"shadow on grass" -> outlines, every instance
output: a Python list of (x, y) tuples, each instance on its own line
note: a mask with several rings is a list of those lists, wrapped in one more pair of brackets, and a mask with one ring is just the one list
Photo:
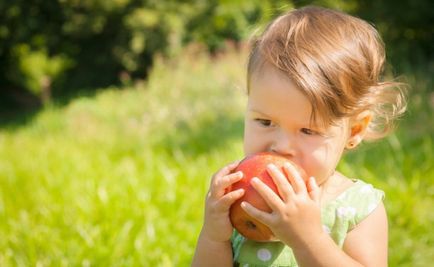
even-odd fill
[(184, 122), (181, 122), (177, 127), (176, 132), (166, 134), (159, 138), (156, 143), (155, 147), (171, 154), (175, 153), (177, 151), (182, 151), (183, 154), (191, 156), (200, 155), (225, 146), (232, 140), (241, 139), (243, 135), (244, 122), (242, 117), (230, 117), (218, 116), (212, 119), (202, 119), (194, 125), (194, 127), (188, 125)]

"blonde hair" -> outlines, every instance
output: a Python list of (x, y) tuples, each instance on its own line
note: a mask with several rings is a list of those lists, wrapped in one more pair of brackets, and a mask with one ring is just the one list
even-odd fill
[(392, 128), (394, 119), (401, 115), (405, 110), (405, 100), (403, 84), (393, 81), (380, 81), (385, 61), (385, 54), (383, 42), (375, 28), (361, 19), (333, 10), (311, 6), (291, 11), (277, 18), (269, 24), (263, 33), (253, 41), (253, 45), (248, 64), (247, 81), (248, 89), (250, 84), (252, 76), (266, 66), (272, 66), (288, 76), (309, 100), (313, 107), (312, 120), (330, 124), (341, 118), (354, 116), (365, 110), (371, 110), (373, 115), (372, 120), (367, 130), (365, 138), (374, 139), (385, 136)]

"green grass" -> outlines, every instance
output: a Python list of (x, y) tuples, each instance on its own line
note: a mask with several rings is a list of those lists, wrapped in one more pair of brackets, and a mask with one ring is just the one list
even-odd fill
[[(211, 58), (196, 49), (191, 49), (172, 60), (157, 59), (148, 82), (128, 88), (111, 88), (99, 92), (93, 97), (79, 97), (65, 106), (51, 105), (25, 124), (0, 128), (0, 266), (189, 266), (202, 221), (204, 198), (211, 175), (225, 163), (242, 157), (243, 108), (245, 104), (244, 85), (245, 53), (231, 52)], [(368, 144), (356, 152), (348, 154), (338, 167), (348, 175), (365, 179), (386, 191), (387, 197), (385, 201), (390, 217), (390, 266), (428, 266), (433, 262), (434, 232), (431, 228), (434, 221), (433, 114), (433, 104), (429, 102), (432, 84), (427, 77), (416, 73), (409, 75), (409, 83), (421, 85), (412, 95), (409, 115), (405, 117), (396, 133), (380, 142)]]

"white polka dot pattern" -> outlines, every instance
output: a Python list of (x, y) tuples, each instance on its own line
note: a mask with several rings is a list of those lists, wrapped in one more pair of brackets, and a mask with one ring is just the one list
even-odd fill
[(356, 213), (356, 209), (352, 207), (339, 207), (337, 210), (337, 215), (341, 218), (348, 218), (354, 216)]
[(322, 225), (323, 231), (327, 233), (328, 234), (332, 233), (331, 232), (330, 228), (328, 226), (324, 225)]
[(265, 248), (262, 248), (258, 250), (257, 255), (257, 256), (260, 260), (266, 262), (264, 261), (269, 261), (271, 259), (272, 255), (270, 251), (271, 250), (269, 250)]

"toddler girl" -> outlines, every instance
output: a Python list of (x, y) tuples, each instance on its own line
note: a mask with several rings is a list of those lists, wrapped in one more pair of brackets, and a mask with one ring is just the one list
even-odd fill
[(245, 193), (242, 189), (227, 193), (225, 189), (242, 178), (242, 173), (232, 173), (238, 162), (227, 165), (213, 176), (206, 201), (204, 223), (199, 238), (192, 266), (373, 266), (378, 267), (387, 266), (387, 239), (388, 229), (386, 212), (382, 200), (384, 196), (383, 192), (360, 180), (348, 178), (335, 169), (345, 150), (352, 149), (359, 145), (363, 139), (376, 139), (389, 133), (392, 120), (405, 110), (404, 98), (397, 83), (380, 81), (385, 57), (383, 44), (376, 30), (365, 21), (340, 12), (318, 7), (307, 7), (285, 14), (275, 19), (255, 41), (249, 58), (248, 69), (248, 102), (245, 118), (244, 151), (246, 155), (265, 151), (274, 152), (291, 160), (304, 169), (310, 178), (306, 182), (290, 164), (281, 171), (271, 164), (268, 170), (278, 188), (279, 194), (275, 193), (258, 179), (252, 179), (252, 185), (272, 209), (271, 213), (262, 212), (245, 201), (242, 205), (246, 212), (268, 226), (278, 240), (277, 242), (256, 242), (245, 238), (232, 228), (229, 218), (229, 207)]

